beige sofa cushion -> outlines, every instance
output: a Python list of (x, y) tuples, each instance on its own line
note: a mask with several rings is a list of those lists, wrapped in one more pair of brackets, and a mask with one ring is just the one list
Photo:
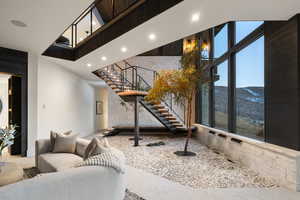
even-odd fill
[[(52, 152), (54, 148), (56, 136), (58, 133), (53, 131), (50, 131), (50, 139), (51, 147), (50, 151)], [(66, 132), (61, 134), (65, 135), (69, 135), (73, 132), (72, 131), (68, 131)]]
[(76, 151), (75, 153), (80, 156), (83, 157), (84, 157), (85, 151), (87, 147), (88, 146), (90, 141), (82, 138), (77, 138), (76, 145)]
[(53, 153), (75, 153), (76, 147), (76, 140), (78, 136), (77, 134), (71, 134), (67, 135), (63, 134), (56, 134), (55, 142), (53, 150)]
[(106, 152), (110, 147), (106, 138), (102, 137), (100, 139), (95, 137), (95, 139), (94, 137), (86, 148), (83, 158), (85, 160), (92, 156), (93, 156)]
[(76, 166), (83, 161), (82, 157), (79, 156), (74, 154), (68, 153), (45, 153), (47, 154), (42, 154), (38, 157), (39, 167), (42, 173), (53, 172), (64, 171)]

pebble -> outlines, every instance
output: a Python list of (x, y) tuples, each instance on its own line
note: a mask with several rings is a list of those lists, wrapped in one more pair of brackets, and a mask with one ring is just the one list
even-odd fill
[[(245, 187), (264, 188), (268, 188), (279, 187), (273, 180), (261, 176), (257, 173), (238, 163), (229, 161), (224, 154), (208, 148), (194, 139), (190, 140), (189, 147), (189, 151), (195, 152), (198, 155), (194, 157), (180, 157), (174, 154), (174, 151), (183, 150), (185, 139), (163, 136), (144, 136), (139, 147), (133, 147), (132, 141), (129, 141), (130, 136), (116, 136), (108, 138), (110, 144), (124, 152), (127, 160), (127, 164), (133, 167), (138, 168), (151, 173), (168, 179), (175, 182), (198, 189), (223, 188), (241, 188)], [(153, 147), (145, 146), (148, 144), (158, 142), (163, 140), (166, 145)]]

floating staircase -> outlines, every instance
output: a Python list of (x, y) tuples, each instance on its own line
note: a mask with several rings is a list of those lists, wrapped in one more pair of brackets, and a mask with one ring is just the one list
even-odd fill
[(147, 82), (145, 80), (142, 76), (143, 74), (145, 78), (145, 72), (152, 75), (152, 83), (158, 75), (156, 71), (141, 67), (131, 65), (127, 62), (123, 61), (124, 66), (121, 67), (118, 63), (98, 70), (93, 73), (106, 82), (107, 85), (126, 102), (128, 101), (128, 96), (133, 95), (140, 95), (139, 103), (159, 121), (163, 125), (171, 131), (172, 133), (185, 132), (187, 131), (184, 120), (176, 113), (172, 105), (172, 97), (170, 100), (171, 102), (167, 103), (166, 101), (158, 103), (150, 102), (144, 98), (148, 93), (152, 86)]

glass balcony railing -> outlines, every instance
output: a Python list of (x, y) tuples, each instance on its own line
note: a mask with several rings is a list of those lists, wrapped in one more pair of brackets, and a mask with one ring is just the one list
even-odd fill
[(133, 7), (139, 3), (146, 1), (147, 0), (100, 0), (96, 1), (79, 16), (67, 29), (55, 42), (54, 45), (62, 47), (70, 48), (74, 48), (102, 27), (108, 24), (125, 12), (130, 8)]

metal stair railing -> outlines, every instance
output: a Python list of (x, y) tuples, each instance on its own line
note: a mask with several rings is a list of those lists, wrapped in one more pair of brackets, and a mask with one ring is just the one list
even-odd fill
[[(118, 76), (121, 82), (121, 86), (120, 90), (123, 91), (129, 90), (124, 87), (128, 86), (132, 90), (145, 91), (149, 91), (152, 87), (142, 76), (143, 72), (147, 71), (148, 73), (152, 73), (152, 86), (159, 75), (157, 71), (150, 69), (138, 66), (134, 66), (130, 64), (126, 61), (123, 61), (124, 65), (124, 67), (122, 67), (118, 64), (114, 64), (110, 66), (102, 68), (96, 71), (96, 73), (99, 73), (104, 72), (113, 81), (110, 77), (112, 73), (114, 76)], [(182, 118), (175, 110), (173, 104), (174, 106), (174, 101), (172, 96), (170, 96), (165, 100), (160, 103), (165, 106), (168, 110), (170, 112), (175, 115), (176, 118), (184, 125), (186, 125), (185, 117)], [(183, 113), (185, 113), (185, 109), (184, 107)]]

